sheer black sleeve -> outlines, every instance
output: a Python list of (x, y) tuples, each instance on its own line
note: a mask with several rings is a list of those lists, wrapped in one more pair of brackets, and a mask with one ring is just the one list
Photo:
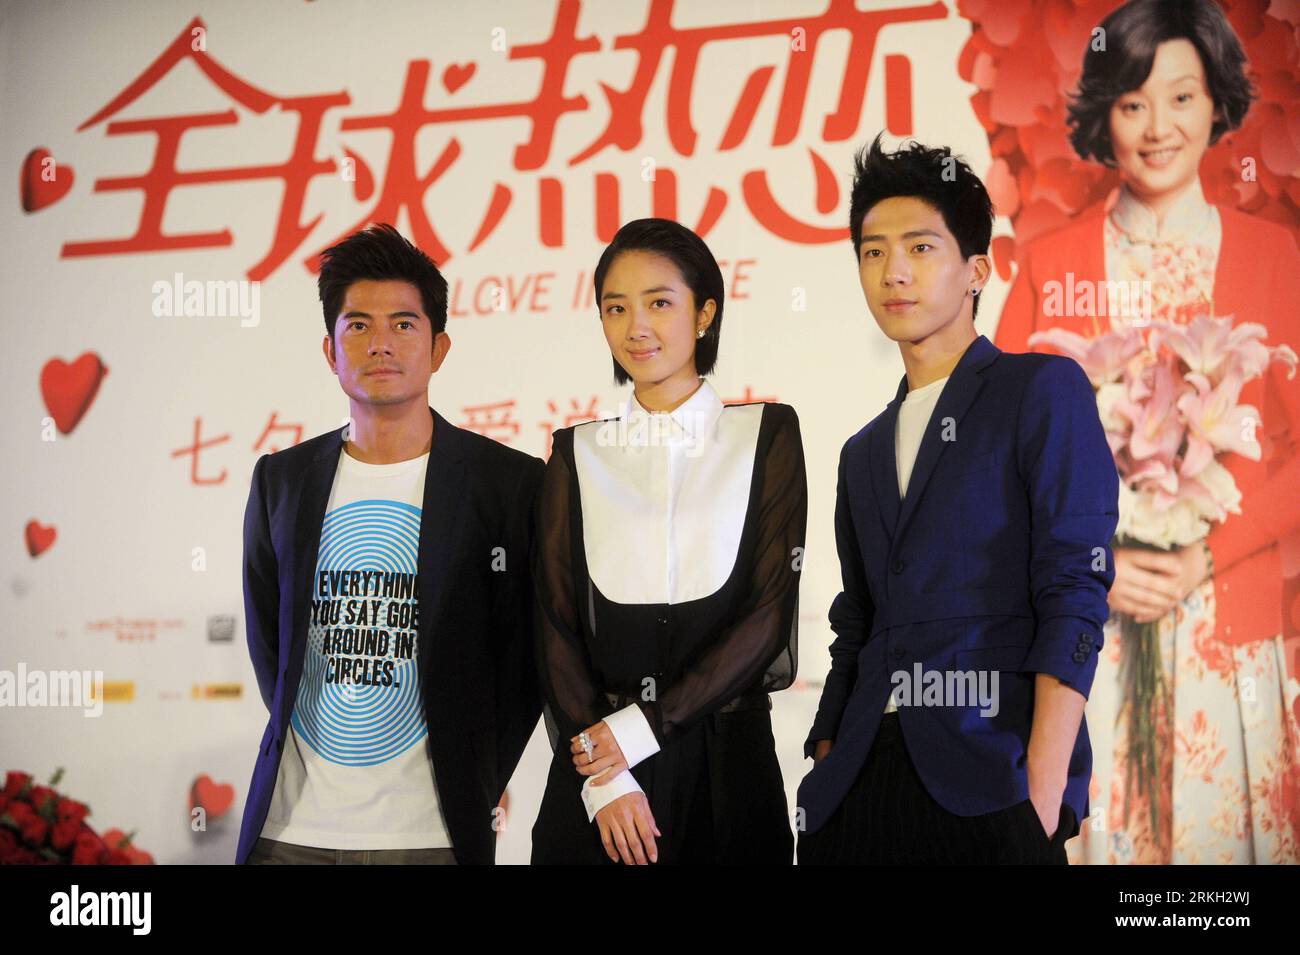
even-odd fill
[(639, 702), (661, 747), (671, 736), (750, 689), (774, 690), (786, 688), (793, 680), (797, 663), (797, 605), (807, 517), (807, 480), (798, 417), (790, 405), (768, 404), (763, 413), (772, 419), (769, 441), (760, 440), (757, 450), (761, 464), (754, 472), (760, 485), (751, 496), (751, 506), (759, 509), (753, 532), (742, 543), (749, 572), (740, 614), (655, 702)]
[(547, 725), (552, 747), (567, 746), (570, 739), (605, 716), (610, 709), (596, 686), (579, 619), (575, 578), (574, 511), (581, 504), (573, 498), (572, 429), (564, 429), (554, 433), (552, 453), (545, 469), (537, 505), (534, 550), (535, 619), (537, 664), (545, 695)]

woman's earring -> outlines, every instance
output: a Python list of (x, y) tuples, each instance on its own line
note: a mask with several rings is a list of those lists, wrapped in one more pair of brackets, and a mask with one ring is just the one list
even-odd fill
[(974, 296), (978, 296), (978, 295), (980, 291), (979, 289), (972, 289), (970, 293)]
[(701, 329), (697, 331), (697, 339), (701, 339), (705, 336), (705, 329)]

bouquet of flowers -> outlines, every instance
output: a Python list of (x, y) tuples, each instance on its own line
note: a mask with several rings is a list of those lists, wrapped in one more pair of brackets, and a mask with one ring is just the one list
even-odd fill
[(131, 845), (133, 835), (113, 829), (100, 836), (84, 820), (91, 812), (86, 805), (61, 795), (53, 788), (60, 781), (63, 770), (58, 769), (47, 786), (33, 785), (32, 777), (27, 773), (8, 771), (0, 797), (0, 864), (69, 864), (82, 865), (125, 864), (153, 864), (152, 855)]
[[(1260, 417), (1256, 408), (1239, 403), (1242, 386), (1264, 374), (1274, 361), (1287, 365), (1289, 378), (1295, 375), (1297, 355), (1288, 345), (1266, 346), (1266, 327), (1256, 323), (1232, 324), (1232, 318), (1202, 311), (1185, 324), (1166, 321), (1117, 328), (1090, 338), (1057, 328), (1030, 335), (1029, 346), (1045, 344), (1078, 361), (1096, 389), (1099, 413), (1120, 479), (1116, 545), (1167, 550), (1203, 541), (1215, 524), (1240, 511), (1241, 494), (1220, 456), (1231, 452), (1258, 462)], [(1135, 771), (1126, 775), (1125, 820), (1132, 786), (1140, 786), (1148, 795), (1153, 832), (1158, 832), (1159, 802), (1154, 721), (1169, 710), (1155, 622), (1142, 623), (1121, 614), (1121, 674), (1129, 723), (1129, 758)]]

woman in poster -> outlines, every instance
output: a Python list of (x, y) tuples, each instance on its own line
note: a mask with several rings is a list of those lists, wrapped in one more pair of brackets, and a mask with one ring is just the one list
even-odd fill
[[(1279, 863), (1300, 861), (1298, 829), (1296, 685), (1289, 677), (1283, 642), (1282, 558), (1295, 543), (1300, 519), (1300, 385), (1284, 362), (1266, 362), (1261, 374), (1243, 385), (1236, 403), (1259, 446), (1259, 460), (1231, 452), (1214, 459), (1240, 492), (1239, 511), (1207, 523), (1199, 540), (1163, 549), (1134, 522), (1114, 551), (1116, 570), (1104, 647), (1088, 709), (1095, 759), (1090, 819), (1072, 849), (1075, 861), (1122, 863)], [(1207, 148), (1242, 123), (1254, 97), (1241, 44), (1219, 6), (1209, 0), (1133, 0), (1109, 15), (1095, 32), (1069, 112), (1072, 145), (1080, 156), (1117, 169), (1122, 183), (1106, 208), (1021, 247), (1017, 274), (995, 336), (999, 348), (1022, 352), (1043, 342), (1032, 335), (1056, 328), (1092, 339), (1115, 329), (1167, 322), (1190, 329), (1206, 316), (1231, 317), (1235, 335), (1246, 322), (1263, 325), (1269, 346), (1300, 347), (1300, 254), (1290, 230), (1205, 201), (1198, 173)], [(1144, 290), (1118, 311), (1108, 288)], [(1143, 659), (1153, 674), (1153, 690), (1140, 691)], [(1158, 432), (1163, 422), (1145, 418), (1135, 426)], [(1122, 411), (1103, 401), (1103, 422)]]

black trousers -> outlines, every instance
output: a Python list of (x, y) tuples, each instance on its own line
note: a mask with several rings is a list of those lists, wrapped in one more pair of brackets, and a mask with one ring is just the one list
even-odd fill
[(1049, 839), (1029, 798), (1007, 809), (976, 816), (958, 816), (945, 809), (929, 795), (906, 750), (897, 712), (883, 715), (881, 725), (864, 766), (840, 806), (818, 831), (798, 835), (798, 863), (803, 864), (876, 864), (952, 865), (969, 864), (1068, 864), (1064, 844), (1078, 824), (1072, 809), (1063, 803), (1055, 836)]

